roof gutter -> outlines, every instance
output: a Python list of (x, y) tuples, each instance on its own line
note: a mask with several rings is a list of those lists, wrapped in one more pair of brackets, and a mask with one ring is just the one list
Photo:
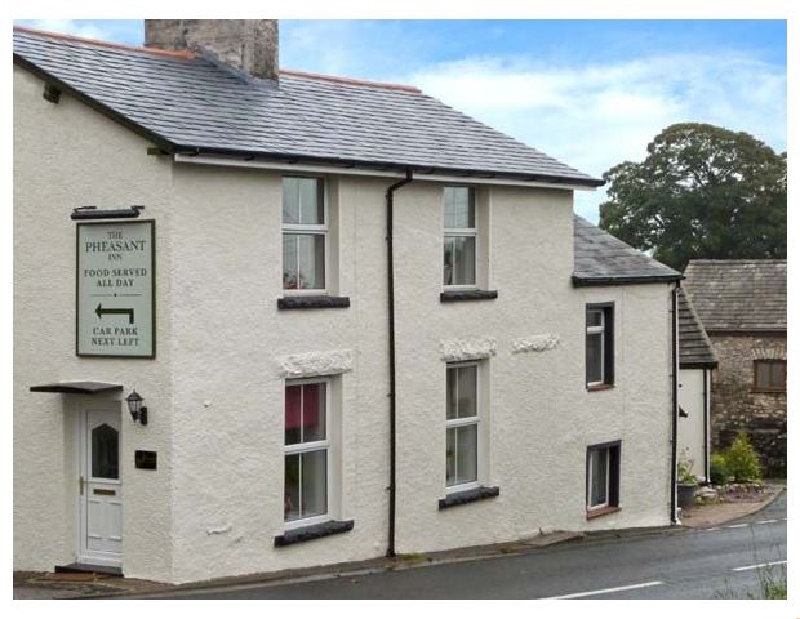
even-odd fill
[(661, 274), (657, 275), (625, 276), (587, 276), (572, 274), (572, 281), (573, 287), (612, 286), (643, 284), (673, 282), (680, 282), (684, 277), (679, 273), (672, 275)]
[(536, 177), (521, 175), (503, 175), (493, 172), (449, 170), (438, 168), (400, 164), (377, 164), (373, 162), (356, 162), (337, 160), (319, 160), (310, 158), (285, 155), (267, 159), (241, 155), (237, 157), (208, 155), (188, 152), (179, 152), (174, 155), (175, 162), (218, 166), (314, 173), (319, 174), (333, 174), (387, 178), (404, 178), (406, 169), (411, 169), (415, 175), (414, 180), (419, 181), (500, 185), (576, 191), (594, 191), (594, 186), (572, 179), (556, 179), (548, 177)]
[(413, 179), (413, 171), (409, 168), (404, 179), (389, 186), (386, 191), (387, 269), (388, 314), (389, 358), (389, 374), (390, 388), (389, 392), (390, 424), (390, 473), (389, 496), (388, 541), (386, 556), (393, 558), (396, 554), (395, 544), (396, 536), (396, 368), (395, 345), (395, 310), (394, 287), (393, 258), (393, 222), (394, 192), (405, 185), (411, 183)]

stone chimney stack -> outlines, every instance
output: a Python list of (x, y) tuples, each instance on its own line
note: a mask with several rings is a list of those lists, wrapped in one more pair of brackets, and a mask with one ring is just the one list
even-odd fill
[(173, 50), (210, 51), (220, 60), (254, 77), (270, 80), (277, 80), (279, 69), (278, 20), (229, 19), (217, 20), (188, 19), (182, 20), (149, 20), (145, 21), (145, 46)]

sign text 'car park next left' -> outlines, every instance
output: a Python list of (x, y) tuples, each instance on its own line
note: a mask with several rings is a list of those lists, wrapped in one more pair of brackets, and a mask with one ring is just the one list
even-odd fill
[(87, 222), (77, 224), (77, 318), (76, 351), (78, 356), (155, 358), (155, 226), (152, 220), (118, 222)]

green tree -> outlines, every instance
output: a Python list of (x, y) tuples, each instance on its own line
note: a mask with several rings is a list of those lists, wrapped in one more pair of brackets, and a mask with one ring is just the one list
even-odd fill
[(682, 272), (689, 260), (697, 258), (786, 258), (786, 153), (776, 154), (771, 148), (747, 133), (733, 131), (707, 124), (674, 124), (665, 129), (647, 146), (648, 156), (640, 163), (625, 161), (604, 173), (609, 199), (600, 206), (600, 227), (640, 250), (653, 252), (652, 257)]

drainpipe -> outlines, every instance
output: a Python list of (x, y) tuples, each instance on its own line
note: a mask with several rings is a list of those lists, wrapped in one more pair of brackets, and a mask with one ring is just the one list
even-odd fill
[(395, 191), (413, 180), (411, 168), (407, 168), (405, 179), (397, 182), (388, 187), (386, 193), (387, 269), (389, 345), (390, 417), (390, 471), (388, 544), (386, 556), (391, 558), (395, 556), (396, 493), (396, 373), (395, 350), (395, 312), (394, 289), (393, 256), (393, 199)]
[(709, 417), (708, 394), (708, 380), (711, 369), (703, 368), (703, 389), (702, 393), (703, 401), (703, 429), (704, 465), (704, 475), (706, 479), (706, 484), (710, 483), (710, 472)]
[(672, 320), (671, 331), (671, 352), (672, 374), (671, 397), (671, 420), (672, 424), (671, 431), (672, 439), (671, 462), (671, 489), (670, 493), (671, 503), (671, 509), (670, 518), (673, 525), (678, 524), (676, 487), (677, 481), (677, 401), (678, 379), (678, 296), (680, 288), (680, 280), (671, 291), (671, 316)]

